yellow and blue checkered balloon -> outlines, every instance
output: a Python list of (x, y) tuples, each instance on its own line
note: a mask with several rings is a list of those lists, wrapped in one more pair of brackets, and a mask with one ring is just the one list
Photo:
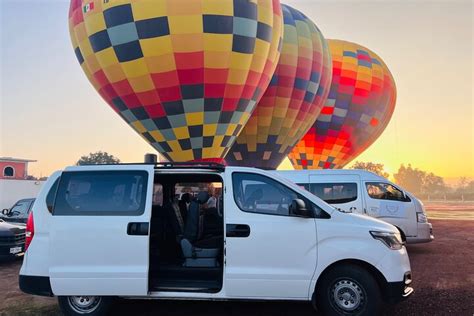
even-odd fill
[(108, 104), (136, 131), (161, 154), (171, 161), (218, 160), (223, 158), (236, 139), (269, 84), (276, 67), (280, 53), (282, 34), (282, 12), (279, 0), (71, 0), (69, 16), (70, 35), (77, 59), (91, 83)]

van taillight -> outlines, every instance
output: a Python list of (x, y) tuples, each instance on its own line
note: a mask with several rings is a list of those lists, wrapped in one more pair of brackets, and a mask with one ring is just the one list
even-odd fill
[(28, 218), (26, 226), (25, 239), (25, 253), (28, 248), (34, 236), (34, 227), (33, 212), (30, 212)]

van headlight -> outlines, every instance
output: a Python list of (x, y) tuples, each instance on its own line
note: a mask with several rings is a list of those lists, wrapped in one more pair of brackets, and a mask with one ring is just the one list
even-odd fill
[(383, 243), (389, 248), (393, 250), (398, 250), (402, 248), (404, 244), (401, 238), (401, 237), (400, 233), (390, 232), (374, 231), (370, 231), (370, 233), (374, 239), (380, 240)]
[(416, 215), (417, 213), (417, 222), (420, 223), (427, 223), (428, 219), (427, 220), (427, 216), (426, 214), (421, 212), (417, 212)]

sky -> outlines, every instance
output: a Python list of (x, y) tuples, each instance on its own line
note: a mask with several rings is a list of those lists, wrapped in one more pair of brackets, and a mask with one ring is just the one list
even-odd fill
[[(387, 128), (375, 143), (355, 160), (383, 163), (387, 171), (393, 174), (402, 163), (443, 176), (450, 182), (462, 176), (474, 178), (474, 141), (473, 22), (474, 10), (472, 1), (342, 1), (288, 0), (283, 2), (303, 12), (316, 23), (326, 38), (348, 40), (369, 48), (383, 59), (393, 74), (397, 87), (397, 103), (394, 114)], [(69, 37), (67, 18), (69, 1), (15, 0), (0, 0), (0, 97), (0, 155), (39, 160), (30, 165), (30, 173), (39, 176), (47, 176), (54, 171), (75, 163), (81, 155), (100, 150), (106, 151), (126, 162), (141, 162), (145, 153), (155, 151), (109, 108), (87, 80), (75, 57)], [(284, 161), (279, 168), (292, 169), (290, 161)]]

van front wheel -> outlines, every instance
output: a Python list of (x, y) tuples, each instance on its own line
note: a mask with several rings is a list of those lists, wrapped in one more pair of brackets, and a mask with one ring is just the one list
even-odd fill
[(365, 269), (356, 265), (346, 265), (335, 267), (322, 276), (321, 283), (319, 283), (315, 293), (314, 298), (317, 308), (322, 311), (324, 315), (355, 315), (359, 316), (370, 315), (378, 315), (380, 311), (382, 301), (378, 284), (374, 277)]
[(72, 316), (83, 315), (89, 315), (93, 316), (106, 315), (111, 303), (111, 297), (93, 296), (59, 296), (58, 299), (59, 306), (63, 314)]

